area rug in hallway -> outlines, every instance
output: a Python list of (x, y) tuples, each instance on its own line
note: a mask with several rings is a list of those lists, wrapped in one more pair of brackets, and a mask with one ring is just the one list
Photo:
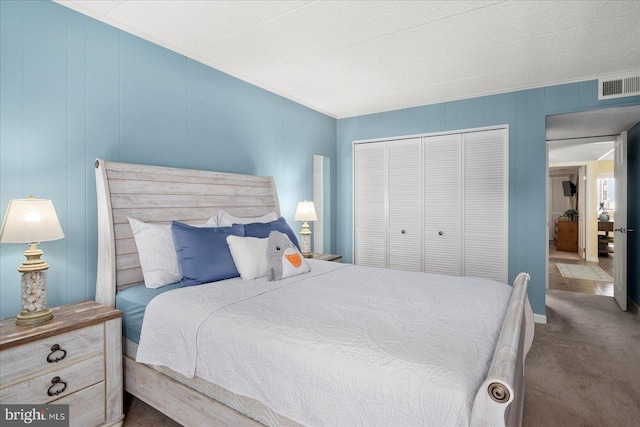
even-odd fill
[(563, 277), (568, 278), (599, 281), (613, 282), (613, 278), (609, 275), (601, 268), (598, 266), (580, 265), (560, 263), (556, 263), (558, 268)]

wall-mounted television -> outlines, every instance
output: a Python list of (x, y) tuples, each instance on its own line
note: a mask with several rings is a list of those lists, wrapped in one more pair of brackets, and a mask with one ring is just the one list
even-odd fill
[(576, 191), (576, 185), (574, 184), (570, 181), (563, 181), (562, 184), (563, 184), (563, 188), (564, 196), (571, 197), (575, 195)]

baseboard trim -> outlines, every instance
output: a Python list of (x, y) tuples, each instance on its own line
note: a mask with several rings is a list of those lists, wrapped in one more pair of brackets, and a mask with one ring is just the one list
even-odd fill
[(545, 324), (547, 323), (547, 319), (546, 315), (535, 314), (534, 312), (534, 322), (536, 323)]

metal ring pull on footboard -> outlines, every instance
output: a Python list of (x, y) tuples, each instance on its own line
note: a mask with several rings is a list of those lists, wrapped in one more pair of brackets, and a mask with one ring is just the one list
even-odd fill
[(498, 403), (504, 403), (509, 401), (510, 395), (509, 391), (503, 384), (494, 382), (488, 386), (488, 392), (491, 398)]

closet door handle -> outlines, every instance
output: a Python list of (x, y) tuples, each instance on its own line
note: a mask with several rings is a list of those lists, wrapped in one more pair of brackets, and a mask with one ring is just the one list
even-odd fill
[(438, 234), (440, 236), (442, 236), (444, 234), (443, 231), (439, 231)]
[(402, 229), (404, 230), (401, 230), (401, 234), (406, 234), (406, 230)]

